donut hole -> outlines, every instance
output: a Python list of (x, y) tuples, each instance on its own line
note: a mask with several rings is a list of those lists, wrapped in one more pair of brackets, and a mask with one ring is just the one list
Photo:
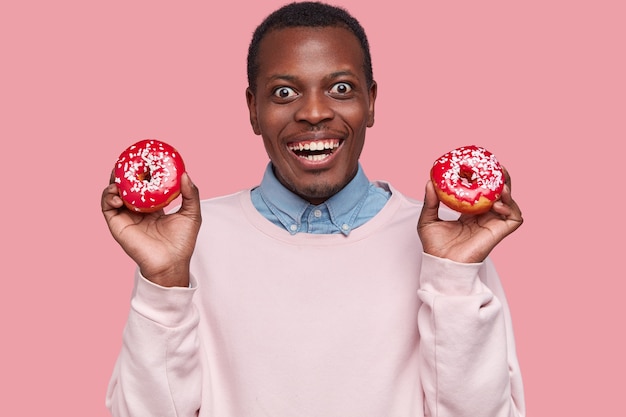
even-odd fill
[(139, 181), (150, 182), (152, 178), (151, 171), (149, 170), (147, 170), (143, 172), (138, 174), (137, 177), (137, 178)]
[(460, 180), (464, 186), (468, 187), (475, 183), (476, 179), (476, 174), (472, 168), (473, 167), (471, 167), (467, 165), (461, 165), (459, 170), (459, 174)]

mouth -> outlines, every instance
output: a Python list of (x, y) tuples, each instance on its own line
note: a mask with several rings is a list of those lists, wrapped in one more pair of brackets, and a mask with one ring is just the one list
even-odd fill
[(332, 155), (341, 145), (343, 141), (340, 139), (319, 139), (321, 140), (301, 141), (288, 143), (288, 149), (294, 153), (298, 157), (313, 162), (323, 161), (332, 156)]

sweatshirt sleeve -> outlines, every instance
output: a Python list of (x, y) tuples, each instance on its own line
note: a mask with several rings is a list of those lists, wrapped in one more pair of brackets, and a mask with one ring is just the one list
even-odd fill
[(435, 417), (521, 417), (525, 415), (525, 408), (522, 381), (515, 349), (511, 318), (502, 287), (493, 265), (489, 260), (478, 264), (463, 264), (423, 254), (419, 295), (422, 302), (418, 315), (418, 324), (421, 337), (420, 354), (422, 362), (421, 376), (425, 397), (425, 415)]
[(123, 335), (123, 343), (109, 385), (106, 398), (106, 405), (114, 417), (158, 416), (167, 417), (189, 417), (196, 416), (200, 407), (202, 376), (197, 331), (198, 313), (192, 301), (195, 288), (164, 288), (152, 283), (144, 278), (137, 272), (134, 292), (132, 297), (129, 315)]

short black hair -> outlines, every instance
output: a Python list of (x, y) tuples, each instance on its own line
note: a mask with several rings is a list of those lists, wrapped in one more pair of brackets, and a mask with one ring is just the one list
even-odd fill
[(320, 2), (293, 2), (278, 9), (265, 18), (263, 22), (258, 26), (254, 32), (249, 46), (247, 60), (247, 73), (249, 88), (255, 93), (259, 66), (258, 61), (258, 55), (260, 43), (267, 33), (273, 30), (297, 27), (344, 27), (353, 33), (360, 42), (364, 57), (364, 70), (368, 87), (372, 86), (373, 80), (372, 63), (369, 44), (365, 31), (359, 22), (345, 9)]

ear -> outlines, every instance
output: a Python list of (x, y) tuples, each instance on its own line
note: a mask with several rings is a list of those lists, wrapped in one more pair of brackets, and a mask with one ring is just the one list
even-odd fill
[(259, 125), (257, 116), (256, 101), (254, 94), (249, 87), (246, 90), (246, 98), (247, 104), (249, 111), (250, 122), (253, 130), (256, 135), (260, 135), (261, 131)]
[(373, 81), (371, 86), (369, 90), (369, 99), (368, 120), (367, 127), (371, 127), (374, 125), (375, 115), (375, 102), (377, 95), (377, 85), (376, 81)]

